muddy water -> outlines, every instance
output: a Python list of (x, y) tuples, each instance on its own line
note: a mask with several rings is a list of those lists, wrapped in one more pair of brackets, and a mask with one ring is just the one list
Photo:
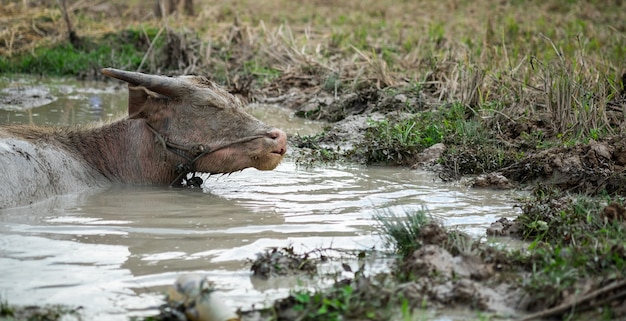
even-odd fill
[[(498, 217), (517, 215), (510, 196), (503, 192), (472, 190), (440, 182), (431, 173), (406, 169), (342, 165), (310, 168), (295, 165), (289, 158), (275, 170), (270, 172), (247, 170), (229, 175), (206, 177), (203, 189), (175, 189), (156, 187), (116, 186), (53, 198), (28, 206), (0, 211), (0, 296), (15, 304), (67, 304), (82, 307), (87, 320), (125, 320), (129, 317), (154, 314), (163, 297), (161, 293), (182, 272), (203, 272), (218, 284), (229, 304), (247, 309), (283, 295), (293, 288), (319, 285), (320, 280), (292, 278), (263, 281), (251, 277), (247, 261), (267, 247), (292, 245), (301, 251), (320, 247), (343, 249), (384, 249), (375, 227), (374, 214), (402, 214), (425, 207), (450, 226), (456, 226), (478, 236), (482, 235), (486, 226)], [(123, 114), (126, 100), (124, 89), (101, 83), (81, 83), (59, 80), (45, 85), (54, 101), (43, 106), (0, 112), (0, 121), (42, 124), (70, 124), (109, 120)], [(293, 117), (289, 112), (275, 107), (254, 106), (250, 112), (268, 123), (284, 129), (290, 134), (308, 134), (320, 130), (322, 124), (308, 123)], [(18, 85), (24, 88), (41, 84), (34, 79), (0, 80), (0, 89)]]

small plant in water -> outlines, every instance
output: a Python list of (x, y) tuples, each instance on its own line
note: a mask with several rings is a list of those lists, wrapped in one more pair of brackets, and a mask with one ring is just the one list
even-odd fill
[(10, 306), (6, 300), (7, 299), (0, 299), (0, 317), (13, 317), (14, 315), (14, 311), (12, 307)]
[(403, 257), (407, 257), (421, 246), (420, 237), (420, 231), (430, 220), (427, 215), (427, 211), (423, 209), (413, 212), (405, 212), (404, 216), (400, 217), (393, 213), (389, 212), (380, 214), (376, 214), (374, 218), (380, 223), (380, 228), (381, 234), (386, 244), (393, 247), (397, 253)]
[(83, 320), (78, 310), (81, 308), (73, 308), (60, 305), (32, 306), (11, 306), (6, 299), (0, 299), (0, 320), (5, 321), (23, 320), (36, 321), (78, 320)]

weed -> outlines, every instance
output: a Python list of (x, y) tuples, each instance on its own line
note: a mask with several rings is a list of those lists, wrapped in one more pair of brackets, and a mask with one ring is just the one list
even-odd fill
[[(284, 320), (291, 319), (313, 321), (357, 320), (388, 320), (396, 312), (395, 308), (404, 302), (408, 304), (401, 296), (393, 290), (393, 285), (387, 277), (383, 275), (371, 277), (363, 275), (363, 266), (355, 274), (355, 278), (338, 281), (331, 287), (327, 289), (311, 291), (307, 290), (300, 290), (292, 291), (289, 297), (275, 302), (271, 309), (275, 319)], [(404, 311), (408, 311), (410, 307), (406, 306)]]
[(5, 300), (7, 299), (0, 299), (0, 316), (3, 317), (13, 317), (15, 312), (14, 313), (14, 308), (9, 305), (8, 301)]
[(353, 291), (351, 284), (334, 288), (331, 293), (324, 293), (320, 291), (314, 293), (306, 292), (295, 292), (291, 295), (295, 301), (293, 308), (294, 311), (301, 312), (304, 316), (301, 320), (341, 320), (343, 315), (349, 312), (351, 308), (350, 302)]
[(34, 306), (29, 306), (25, 307), (17, 306), (11, 306), (6, 300), (2, 299), (0, 302), (0, 320), (13, 321), (13, 320), (52, 321), (72, 319), (73, 320), (82, 320), (79, 310), (81, 308), (72, 308), (60, 305)]
[(340, 93), (342, 88), (342, 83), (339, 75), (335, 73), (331, 73), (333, 74), (328, 75), (325, 81), (324, 82), (323, 89), (328, 92), (337, 95), (339, 91)]
[(626, 260), (626, 251), (623, 240), (626, 236), (626, 231), (623, 225), (625, 209), (620, 205), (624, 200), (612, 198), (592, 198), (581, 195), (567, 195), (563, 196), (553, 189), (537, 189), (531, 198), (523, 202), (521, 215), (516, 220), (521, 223), (521, 231), (525, 238), (533, 241), (528, 249), (529, 253), (526, 259), (532, 273), (520, 283), (528, 293), (533, 293), (533, 301), (545, 307), (549, 307), (562, 300), (568, 295), (575, 292), (581, 281), (598, 276), (622, 278)]
[(381, 235), (386, 244), (394, 249), (400, 256), (405, 258), (411, 255), (413, 252), (421, 247), (420, 234), (422, 229), (430, 220), (425, 209), (412, 212), (404, 212), (405, 216), (400, 217), (392, 213), (386, 213), (376, 214), (374, 218), (380, 225)]
[(490, 135), (485, 129), (484, 125), (480, 122), (475, 120), (466, 120), (458, 119), (454, 121), (444, 120), (444, 125), (449, 135), (445, 139), (446, 142), (451, 142), (455, 145), (483, 145), (488, 143)]
[(528, 146), (534, 149), (544, 149), (548, 148), (553, 147), (553, 142), (546, 140), (545, 132), (538, 130), (530, 133), (524, 132), (521, 133), (520, 138), (523, 144)]
[(257, 258), (251, 263), (251, 270), (255, 276), (266, 279), (272, 276), (281, 275), (287, 275), (299, 273), (307, 273), (312, 274), (317, 271), (317, 267), (313, 259), (309, 257), (312, 253), (307, 253), (301, 254), (295, 253), (294, 249), (291, 247), (275, 248), (269, 249), (257, 254)]
[[(520, 155), (518, 150), (508, 147), (502, 147), (492, 144), (480, 145), (482, 144), (469, 144), (462, 146), (455, 146), (447, 149), (442, 155), (441, 160), (442, 169), (439, 176), (446, 181), (457, 179), (464, 175), (475, 175), (497, 171), (516, 163)], [(533, 174), (526, 171), (522, 174)]]
[(426, 148), (442, 141), (444, 136), (444, 128), (436, 123), (429, 121), (430, 117), (430, 113), (425, 113), (424, 116), (395, 119), (385, 119), (377, 121), (370, 120), (368, 124), (369, 126), (365, 133), (365, 141), (355, 148), (365, 155), (368, 163), (382, 163), (411, 164), (415, 162), (418, 153)]
[(300, 149), (301, 154), (295, 158), (298, 165), (313, 166), (315, 162), (324, 163), (322, 164), (335, 162), (343, 158), (343, 155), (340, 150), (333, 149), (325, 145), (324, 142), (327, 138), (325, 133), (320, 133), (320, 134), (305, 136), (296, 135), (292, 138), (293, 144)]

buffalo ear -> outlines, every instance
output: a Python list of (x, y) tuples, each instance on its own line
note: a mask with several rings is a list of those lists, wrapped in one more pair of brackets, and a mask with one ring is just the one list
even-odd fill
[(128, 114), (130, 119), (146, 118), (147, 115), (151, 114), (156, 111), (158, 104), (155, 100), (163, 96), (149, 90), (142, 86), (133, 86), (130, 84), (128, 84), (129, 93), (128, 100)]

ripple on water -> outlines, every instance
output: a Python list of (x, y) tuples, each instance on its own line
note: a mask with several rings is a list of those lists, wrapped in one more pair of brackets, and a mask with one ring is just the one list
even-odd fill
[[(25, 207), (0, 211), (0, 288), (5, 289), (10, 300), (16, 304), (57, 303), (83, 305), (93, 317), (147, 313), (136, 311), (138, 307), (147, 308), (160, 297), (159, 293), (176, 278), (177, 273), (194, 271), (219, 276), (220, 286), (227, 290), (226, 296), (239, 306), (246, 308), (272, 297), (286, 294), (290, 287), (308, 284), (295, 282), (273, 287), (251, 278), (245, 261), (264, 249), (270, 247), (293, 246), (300, 250), (310, 250), (317, 247), (347, 249), (382, 248), (381, 239), (376, 233), (374, 215), (379, 214), (401, 216), (410, 211), (425, 208), (449, 225), (454, 225), (478, 235), (484, 234), (484, 228), (498, 217), (517, 215), (509, 196), (502, 192), (467, 189), (434, 181), (431, 173), (395, 168), (344, 166), (307, 169), (286, 161), (273, 172), (246, 170), (226, 176), (206, 176), (203, 191), (199, 190), (122, 186), (59, 197)], [(102, 298), (97, 308), (86, 298), (95, 296)]]

